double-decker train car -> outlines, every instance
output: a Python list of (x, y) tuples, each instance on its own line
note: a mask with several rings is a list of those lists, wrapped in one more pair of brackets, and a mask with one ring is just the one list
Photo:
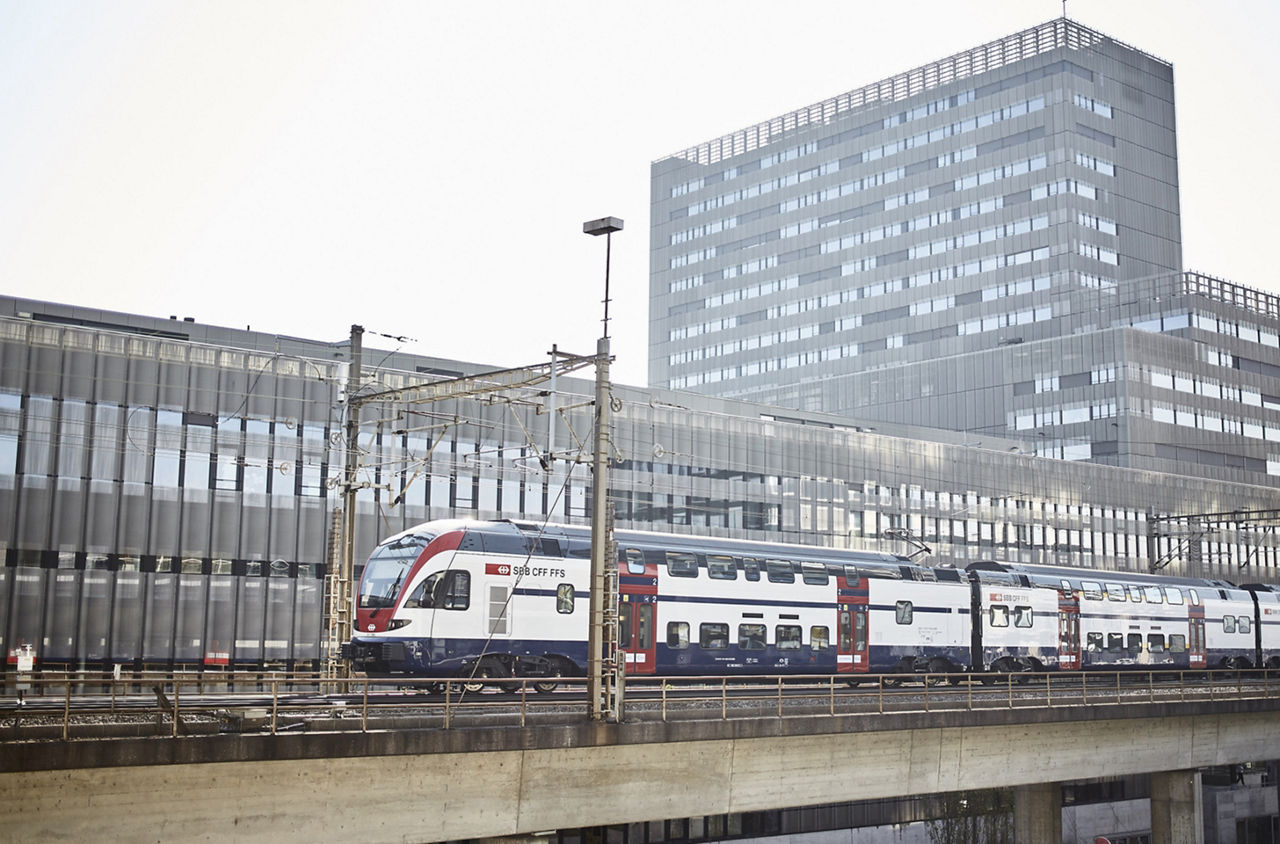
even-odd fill
[[(984, 644), (982, 664), (1001, 671), (1042, 670), (1196, 669), (1210, 667), (1253, 667), (1276, 657), (1278, 640), (1266, 651), (1254, 632), (1259, 608), (1251, 593), (1224, 581), (1123, 572), (1110, 572), (1041, 565), (987, 563), (970, 565), (970, 575), (978, 585), (976, 598)], [(1021, 639), (1028, 643), (1025, 652), (996, 653), (990, 646), (994, 638), (1022, 626)], [(1056, 610), (1057, 626), (1037, 624), (1040, 613), (1052, 607)]]
[[(650, 533), (618, 531), (619, 642), (630, 674), (838, 674), (853, 682), (866, 673), (894, 675), (1089, 669), (1243, 667), (1276, 661), (1280, 643), (1280, 592), (1248, 591), (1221, 581), (988, 562), (967, 567), (925, 566), (896, 555)], [(354, 667), (372, 676), (499, 678), (530, 677), (545, 691), (555, 687), (555, 677), (580, 675), (587, 660), (590, 530), (580, 526), (540, 526), (531, 522), (428, 522), (383, 541), (372, 553), (359, 584), (355, 634), (343, 651)], [(1266, 639), (1258, 622), (1260, 598), (1272, 611)]]
[[(1240, 586), (1251, 594), (1257, 606), (1254, 628), (1257, 636), (1257, 647), (1260, 660), (1255, 667), (1280, 668), (1280, 586), (1258, 583), (1247, 583)], [(1235, 622), (1238, 629), (1238, 616)], [(1229, 627), (1231, 622), (1225, 622)]]

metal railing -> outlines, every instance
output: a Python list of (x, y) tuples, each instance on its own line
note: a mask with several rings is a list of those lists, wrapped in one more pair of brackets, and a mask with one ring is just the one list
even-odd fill
[[(236, 733), (341, 732), (400, 729), (444, 729), (562, 725), (586, 720), (586, 681), (581, 678), (558, 678), (554, 689), (536, 678), (486, 681), (365, 678), (335, 680), (312, 674), (229, 674), (213, 678), (208, 671), (119, 678), (74, 672), (8, 676), (0, 704), (0, 742)], [(852, 686), (849, 675), (803, 675), (740, 677), (628, 677), (625, 722), (828, 717), (898, 713), (1113, 706), (1280, 698), (1280, 670), (1264, 670), (1075, 672), (923, 675), (864, 675)]]

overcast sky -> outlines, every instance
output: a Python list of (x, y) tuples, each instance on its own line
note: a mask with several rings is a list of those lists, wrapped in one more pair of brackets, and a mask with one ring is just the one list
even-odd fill
[[(3, 0), (0, 4), (0, 269), (7, 294), (330, 340), (343, 339), (354, 321), (372, 332), (412, 338), (405, 350), (502, 366), (541, 362), (552, 345), (589, 355), (600, 331), (605, 243), (580, 233), (582, 221), (607, 215), (625, 218), (626, 230), (614, 236), (611, 315), (616, 382), (646, 382), (649, 163), (675, 151), (1057, 17), (1062, 4), (1037, 0), (915, 0), (909, 2), (500, 2), (469, 3), (175, 2)], [(1280, 4), (1270, 0), (1068, 0), (1068, 16), (1175, 64), (1185, 266), (1280, 294), (1274, 263), (1280, 122)], [(394, 348), (393, 341), (367, 336), (367, 345)]]

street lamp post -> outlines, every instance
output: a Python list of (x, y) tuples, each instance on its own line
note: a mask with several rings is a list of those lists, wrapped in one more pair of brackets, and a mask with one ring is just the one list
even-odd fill
[(591, 580), (589, 601), (588, 682), (587, 687), (591, 721), (622, 720), (624, 664), (618, 661), (617, 580), (608, 576), (617, 560), (612, 551), (613, 537), (611, 512), (608, 502), (608, 466), (610, 439), (610, 386), (609, 377), (610, 347), (608, 330), (609, 272), (612, 233), (623, 229), (623, 221), (614, 216), (583, 223), (583, 232), (595, 236), (606, 235), (606, 263), (603, 330), (597, 343), (593, 465), (591, 533)]

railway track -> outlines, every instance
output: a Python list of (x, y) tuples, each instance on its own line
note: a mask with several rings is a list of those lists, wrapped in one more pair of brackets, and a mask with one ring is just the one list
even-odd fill
[[(105, 681), (68, 676), (7, 684), (0, 699), (0, 742), (193, 734), (501, 727), (576, 723), (587, 717), (586, 680), (563, 678), (554, 691), (536, 691), (533, 679), (479, 687), (458, 679), (444, 683), (374, 679), (337, 680), (298, 676), (215, 684), (180, 676)], [(624, 721), (722, 720), (759, 717), (806, 718), (875, 713), (1123, 705), (1144, 703), (1280, 698), (1280, 670), (1212, 672), (1100, 672), (1085, 674), (951, 675), (904, 678), (893, 675), (871, 676), (855, 687), (841, 677), (627, 678)]]

